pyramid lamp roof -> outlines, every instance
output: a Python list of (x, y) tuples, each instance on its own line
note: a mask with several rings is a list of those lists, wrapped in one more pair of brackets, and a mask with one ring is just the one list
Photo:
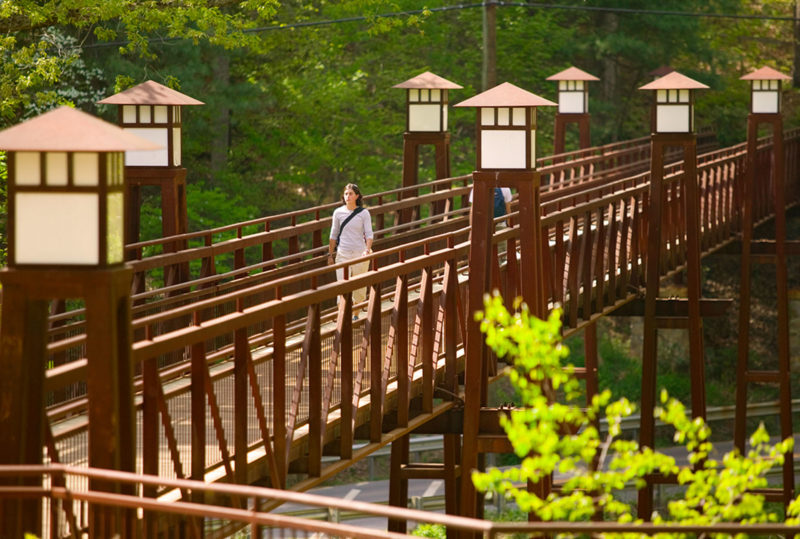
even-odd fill
[(559, 81), (596, 81), (600, 80), (599, 78), (573, 66), (553, 75), (549, 76), (546, 80)]
[(19, 124), (0, 131), (0, 150), (11, 151), (74, 152), (108, 152), (132, 150), (157, 150), (161, 146), (126, 131), (119, 127), (84, 112), (66, 106), (62, 106)]
[(675, 89), (681, 90), (684, 89), (706, 89), (710, 87), (684, 75), (676, 71), (673, 71), (651, 82), (640, 87), (639, 90), (652, 90)]
[(493, 88), (472, 97), (455, 105), (457, 107), (525, 107), (548, 106), (558, 106), (554, 102), (522, 89), (508, 82), (505, 82)]
[(412, 89), (460, 89), (464, 87), (428, 71), (427, 71), (416, 76), (401, 83), (394, 85), (393, 88)]
[(154, 81), (150, 80), (108, 97), (98, 102), (100, 104), (133, 105), (203, 105), (204, 103)]
[(792, 78), (768, 66), (765, 66), (741, 77), (740, 80), (789, 80)]

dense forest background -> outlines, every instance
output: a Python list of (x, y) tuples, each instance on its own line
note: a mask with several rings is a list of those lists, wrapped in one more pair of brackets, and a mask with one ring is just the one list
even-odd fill
[[(465, 87), (450, 94), (454, 104), (483, 90), (485, 5), (441, 0), (340, 0), (336, 1), (220, 0), (143, 1), (139, 0), (63, 0), (49, 4), (27, 0), (0, 1), (0, 50), (4, 58), (0, 78), (0, 122), (7, 127), (65, 102), (114, 122), (116, 110), (96, 105), (97, 100), (152, 78), (206, 103), (202, 106), (184, 108), (184, 163), (188, 170), (190, 231), (335, 200), (344, 182), (355, 181), (368, 193), (399, 186), (405, 94), (392, 86), (428, 69)], [(496, 82), (508, 81), (549, 99), (556, 99), (556, 86), (545, 78), (573, 65), (601, 78), (589, 88), (593, 143), (600, 144), (649, 134), (649, 94), (637, 88), (652, 79), (651, 70), (667, 65), (710, 86), (698, 95), (696, 126), (714, 128), (723, 146), (744, 140), (749, 89), (739, 76), (767, 64), (796, 78), (796, 0), (560, 0), (559, 5), (534, 2), (496, 2)], [(474, 110), (451, 108), (452, 173), (467, 173), (474, 168)], [(160, 236), (158, 201), (149, 199), (143, 211), (143, 237)], [(552, 110), (540, 111), (539, 155), (547, 155), (552, 149)], [(795, 89), (786, 91), (787, 125), (796, 123)], [(432, 176), (432, 155), (423, 155), (423, 178)]]

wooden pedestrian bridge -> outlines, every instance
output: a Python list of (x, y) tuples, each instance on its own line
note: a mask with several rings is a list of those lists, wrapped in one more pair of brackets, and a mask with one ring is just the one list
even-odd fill
[[(448, 478), (448, 494), (454, 501), (462, 446), (458, 435), (464, 400), (464, 344), (468, 325), (471, 174), (365, 196), (376, 232), (369, 272), (338, 283), (325, 257), (334, 203), (206, 230), (126, 246), (133, 272), (133, 357), (136, 370), (136, 471), (167, 478), (263, 485), (306, 491), (392, 442), (393, 478), (426, 477)], [(647, 254), (650, 208), (650, 137), (539, 159), (542, 254), (539, 262), (548, 307), (563, 305), (565, 336), (585, 329), (599, 318), (643, 297)], [(49, 462), (86, 466), (88, 446), (84, 312), (67, 305), (50, 316), (50, 368), (46, 371), (47, 421), (45, 437)], [(736, 244), (741, 232), (746, 144), (721, 149), (699, 148), (696, 170), (700, 199), (701, 253), (705, 255)], [(686, 263), (684, 162), (677, 156), (665, 163), (659, 274), (664, 277), (681, 271)], [(529, 272), (516, 255), (520, 240), (516, 199), (508, 228), (497, 228), (492, 234), (493, 262), (489, 282), (507, 298), (518, 296)], [(757, 147), (755, 191), (751, 195), (754, 223), (765, 221), (773, 214), (772, 138), (762, 138)], [(408, 463), (408, 434), (444, 432), (443, 466)], [(792, 206), (800, 193), (800, 129), (784, 133), (787, 201)], [(488, 425), (478, 441), (479, 452), (502, 451), (504, 444)], [(182, 490), (145, 487), (145, 495), (180, 497)], [(352, 306), (351, 291), (368, 287), (368, 302)], [(491, 360), (484, 383), (499, 375), (496, 360)], [(592, 391), (593, 366), (581, 371)], [(391, 501), (405, 506), (402, 488)]]

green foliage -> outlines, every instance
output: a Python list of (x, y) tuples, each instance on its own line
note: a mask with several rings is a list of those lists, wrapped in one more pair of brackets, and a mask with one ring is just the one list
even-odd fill
[(447, 535), (445, 526), (440, 524), (432, 524), (424, 523), (418, 525), (411, 533), (412, 536), (440, 539), (444, 539)]
[[(563, 368), (561, 363), (568, 353), (560, 340), (560, 312), (556, 310), (545, 321), (530, 316), (525, 306), (510, 314), (499, 296), (486, 299), (484, 312), (477, 315), (489, 346), (498, 354), (504, 353), (516, 360), (508, 376), (522, 397), (523, 405), (503, 418), (502, 424), (516, 453), (523, 461), (519, 467), (504, 470), (492, 469), (485, 473), (474, 472), (472, 477), (477, 489), (514, 499), (522, 510), (534, 513), (542, 520), (586, 521), (600, 511), (608, 521), (634, 522), (634, 509), (619, 495), (627, 487), (643, 488), (645, 476), (652, 473), (674, 474), (684, 489), (683, 496), (668, 503), (668, 515), (653, 514), (653, 522), (660, 523), (708, 524), (719, 522), (772, 522), (780, 518), (766, 506), (762, 496), (750, 493), (750, 489), (766, 486), (766, 472), (782, 463), (784, 453), (792, 450), (792, 438), (771, 446), (763, 425), (751, 436), (749, 453), (742, 455), (736, 450), (726, 453), (720, 461), (711, 458), (713, 447), (709, 440), (710, 430), (702, 419), (688, 417), (682, 404), (662, 390), (661, 405), (655, 411), (656, 418), (675, 429), (674, 442), (685, 447), (687, 465), (680, 464), (674, 457), (621, 438), (620, 421), (635, 412), (634, 404), (624, 398), (612, 402), (610, 391), (602, 391), (585, 411), (576, 402), (579, 395), (577, 382), (569, 367)], [(521, 487), (529, 481), (536, 482), (556, 471), (567, 476), (561, 491), (541, 498)], [(594, 425), (604, 415), (609, 425), (608, 437), (602, 441)], [(561, 388), (564, 402), (552, 401), (553, 390)], [(795, 511), (800, 515), (800, 502)]]

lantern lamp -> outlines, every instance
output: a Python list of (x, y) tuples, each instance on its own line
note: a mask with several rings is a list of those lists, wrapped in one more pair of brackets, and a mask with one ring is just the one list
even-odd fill
[(598, 78), (575, 67), (571, 67), (547, 78), (549, 80), (558, 82), (558, 112), (570, 114), (583, 114), (588, 113), (588, 82), (593, 81), (598, 81)]
[(133, 167), (179, 167), (182, 163), (181, 137), (182, 125), (181, 107), (188, 105), (203, 105), (204, 103), (151, 80), (101, 100), (98, 104), (112, 104), (118, 106), (118, 125), (127, 131), (155, 143), (160, 149), (151, 151), (133, 150), (125, 152), (125, 165)]
[(783, 80), (789, 80), (792, 78), (772, 68), (766, 66), (741, 77), (740, 80), (747, 80), (751, 82), (751, 87), (750, 112), (757, 114), (761, 113), (768, 114), (777, 114), (781, 112), (781, 88)]
[(536, 131), (536, 108), (542, 106), (557, 106), (557, 104), (518, 87), (510, 83), (506, 82), (460, 103), (455, 107), (477, 107), (477, 170), (534, 170), (536, 165), (535, 137)]
[(392, 87), (407, 89), (407, 124), (406, 131), (411, 132), (446, 132), (448, 127), (448, 90), (462, 88), (462, 86), (429, 72), (425, 72), (404, 82), (398, 84)]
[(7, 151), (8, 179), (8, 241), (9, 267), (109, 267), (123, 262), (124, 187), (123, 152), (127, 150), (152, 151), (158, 149), (157, 145), (92, 116), (69, 107), (61, 107), (0, 132), (0, 149)]
[(641, 90), (654, 90), (654, 98), (652, 126), (655, 133), (694, 133), (694, 119), (693, 115), (694, 97), (694, 91), (700, 89), (707, 89), (708, 86), (692, 79), (676, 71), (673, 71), (639, 88)]

